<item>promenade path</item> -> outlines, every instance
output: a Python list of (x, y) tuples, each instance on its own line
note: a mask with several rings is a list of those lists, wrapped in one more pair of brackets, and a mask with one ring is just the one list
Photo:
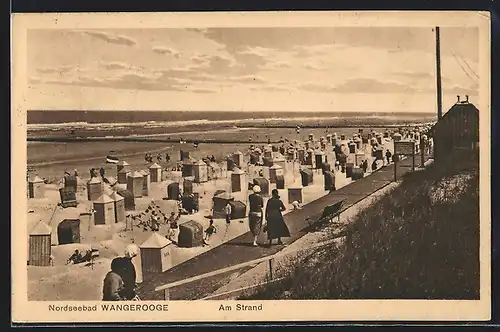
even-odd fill
[[(249, 231), (208, 251), (203, 253), (164, 272), (152, 274), (143, 273), (144, 282), (139, 286), (138, 294), (142, 300), (163, 300), (164, 296), (163, 291), (155, 291), (156, 287), (169, 283), (182, 280), (199, 275), (249, 261), (273, 255), (282, 250), (284, 246), (293, 242), (305, 235), (310, 227), (309, 222), (319, 220), (325, 208), (344, 199), (340, 212), (345, 210), (392, 182), (394, 178), (394, 164), (390, 164), (374, 172), (335, 191), (305, 205), (299, 210), (290, 211), (283, 217), (291, 233), (291, 237), (282, 239), (284, 244), (268, 247), (264, 245), (257, 247), (252, 247), (253, 236)], [(253, 267), (249, 266), (236, 272), (234, 271), (203, 279), (169, 289), (169, 296), (171, 300), (192, 300), (199, 299), (213, 292), (227, 282), (227, 277), (232, 276), (236, 273), (241, 274)], [(406, 158), (398, 163), (397, 176), (399, 177), (412, 170), (412, 158)], [(266, 233), (261, 233), (260, 243), (266, 243)], [(415, 166), (420, 167), (420, 156), (415, 157)]]

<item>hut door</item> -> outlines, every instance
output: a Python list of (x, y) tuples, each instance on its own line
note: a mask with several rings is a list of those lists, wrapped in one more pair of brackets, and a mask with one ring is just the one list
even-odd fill
[(58, 241), (59, 245), (74, 243), (73, 240), (73, 233), (71, 229), (72, 228), (64, 227), (59, 227), (58, 232)]
[(58, 241), (59, 245), (73, 243), (80, 243), (79, 220), (65, 220), (59, 224), (58, 229)]

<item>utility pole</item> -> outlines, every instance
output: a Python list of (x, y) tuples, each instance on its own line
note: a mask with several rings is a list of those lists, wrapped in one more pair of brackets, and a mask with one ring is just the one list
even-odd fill
[(436, 72), (437, 94), (437, 116), (438, 122), (442, 117), (442, 94), (441, 79), (440, 46), (440, 28), (436, 26), (435, 30), (436, 34)]

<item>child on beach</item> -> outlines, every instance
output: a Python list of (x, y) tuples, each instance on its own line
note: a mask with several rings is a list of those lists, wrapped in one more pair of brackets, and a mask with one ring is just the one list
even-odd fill
[(177, 233), (178, 228), (178, 224), (179, 216), (175, 217), (175, 212), (171, 212), (171, 214), (168, 220), (169, 225), (169, 229), (168, 238), (173, 242)]
[(224, 209), (226, 221), (226, 224), (229, 225), (231, 220), (232, 207), (231, 206), (228, 202)]
[(214, 222), (212, 218), (211, 218), (209, 222), (209, 227), (205, 230), (205, 234), (204, 243), (207, 245), (209, 245), (210, 240), (211, 236), (217, 232), (217, 231), (214, 225), (213, 224)]

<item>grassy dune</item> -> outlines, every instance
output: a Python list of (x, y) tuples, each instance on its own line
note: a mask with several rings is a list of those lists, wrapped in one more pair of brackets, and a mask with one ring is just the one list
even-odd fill
[(286, 278), (281, 282), (272, 284), (240, 299), (479, 299), (479, 175), (478, 156), (458, 153), (439, 164), (433, 164), (423, 171), (408, 174), (400, 185), (356, 216), (347, 229), (345, 239), (341, 244), (323, 248), (300, 258), (282, 269), (279, 273)]

